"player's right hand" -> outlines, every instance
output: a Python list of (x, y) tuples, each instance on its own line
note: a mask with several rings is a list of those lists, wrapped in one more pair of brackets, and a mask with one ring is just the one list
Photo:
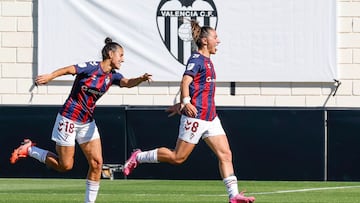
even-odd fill
[(51, 79), (51, 74), (42, 74), (44, 75), (40, 75), (36, 77), (35, 82), (36, 85), (43, 85), (48, 83)]
[(182, 111), (186, 114), (186, 116), (194, 118), (197, 116), (197, 110), (195, 106), (190, 103), (189, 103), (185, 105), (184, 106), (184, 107)]

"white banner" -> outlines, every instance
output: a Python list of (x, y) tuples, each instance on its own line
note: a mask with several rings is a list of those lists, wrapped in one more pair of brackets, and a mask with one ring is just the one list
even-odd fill
[[(51, 72), (56, 69), (65, 66), (92, 60), (101, 60), (101, 50), (104, 45), (104, 39), (109, 36), (125, 48), (125, 61), (120, 71), (127, 77), (135, 77), (146, 72), (153, 74), (154, 81), (180, 81), (192, 48), (190, 42), (186, 19), (197, 19), (201, 25), (209, 25), (216, 28), (220, 41), (217, 54), (212, 56), (217, 73), (217, 81), (264, 82), (330, 82), (337, 78), (336, 53), (336, 0), (183, 0), (46, 0), (39, 0), (38, 65), (39, 74)], [(61, 79), (70, 79), (68, 76)]]

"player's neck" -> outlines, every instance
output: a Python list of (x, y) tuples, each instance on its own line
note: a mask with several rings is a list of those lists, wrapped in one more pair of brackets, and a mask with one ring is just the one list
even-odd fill
[(202, 49), (197, 51), (199, 52), (199, 53), (204, 56), (210, 58), (210, 52), (206, 49)]
[(104, 73), (109, 73), (110, 72), (112, 68), (109, 62), (107, 61), (102, 61), (100, 64), (101, 68)]

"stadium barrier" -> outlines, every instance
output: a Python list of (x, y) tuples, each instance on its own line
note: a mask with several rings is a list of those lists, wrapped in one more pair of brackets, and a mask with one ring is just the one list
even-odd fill
[[(357, 135), (360, 129), (360, 109), (291, 108), (259, 107), (218, 107), (218, 113), (228, 137), (233, 154), (234, 168), (239, 179), (246, 180), (351, 180), (360, 180), (360, 176), (358, 172), (360, 168), (360, 136)], [(178, 116), (168, 118), (164, 106), (98, 106), (95, 112), (95, 117), (102, 139), (104, 163), (108, 165), (121, 165), (135, 148), (146, 150), (162, 146), (174, 148), (177, 137), (179, 120)], [(24, 138), (31, 138), (40, 147), (50, 150), (54, 150), (54, 144), (50, 139), (53, 126), (59, 106), (0, 106), (1, 135), (0, 162), (0, 177), (82, 178), (86, 177), (87, 169), (87, 162), (78, 146), (76, 146), (75, 163), (72, 171), (65, 173), (58, 173), (45, 167), (40, 163), (32, 159), (25, 159), (12, 166), (9, 162), (9, 157), (14, 147), (18, 145)], [(185, 163), (179, 166), (174, 166), (167, 164), (144, 164), (138, 167), (129, 178), (136, 179), (219, 179), (217, 159), (202, 140)], [(114, 173), (109, 177), (117, 179), (125, 178), (121, 173)]]

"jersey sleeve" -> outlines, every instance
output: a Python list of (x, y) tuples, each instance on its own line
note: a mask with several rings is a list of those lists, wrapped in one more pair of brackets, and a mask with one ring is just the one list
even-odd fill
[(196, 60), (192, 58), (192, 59), (189, 60), (186, 66), (186, 69), (183, 75), (188, 75), (194, 77), (199, 71), (201, 67), (200, 63)]
[(114, 72), (112, 76), (113, 79), (112, 84), (113, 85), (115, 85), (120, 86), (120, 82), (123, 77), (124, 79), (124, 77), (121, 73), (115, 72)]
[(98, 64), (98, 62), (83, 62), (85, 63), (81, 63), (74, 65), (74, 66), (76, 70), (76, 74), (85, 74), (90, 73), (93, 69), (95, 66), (95, 69)]

